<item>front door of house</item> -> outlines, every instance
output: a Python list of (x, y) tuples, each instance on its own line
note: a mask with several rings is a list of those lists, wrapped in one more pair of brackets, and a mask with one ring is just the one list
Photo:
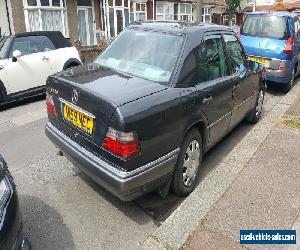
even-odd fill
[(93, 0), (78, 0), (77, 3), (78, 22), (79, 36), (80, 41), (83, 46), (95, 45), (96, 43), (95, 26), (95, 22), (93, 4)]
[(124, 24), (125, 23), (123, 11), (125, 10), (121, 8), (114, 8), (114, 31), (117, 36), (123, 29), (125, 27)]

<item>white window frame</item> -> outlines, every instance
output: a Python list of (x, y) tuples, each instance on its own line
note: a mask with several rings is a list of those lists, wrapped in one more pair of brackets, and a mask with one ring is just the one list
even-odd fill
[[(132, 2), (132, 6), (133, 8), (131, 11), (131, 5), (130, 8), (130, 15), (133, 15), (133, 20), (136, 21), (140, 21), (138, 20), (137, 19), (137, 15), (140, 14), (145, 14), (145, 20), (147, 20), (147, 2), (137, 1), (130, 1), (130, 5)], [(137, 11), (136, 9), (136, 5), (139, 4), (140, 4), (140, 11)], [(141, 6), (143, 5), (145, 6), (145, 10), (143, 12)]]
[[(156, 9), (155, 14), (156, 12), (156, 20), (165, 20), (169, 21), (170, 20), (174, 20), (174, 3), (172, 2), (168, 2), (158, 1), (160, 2), (156, 2)], [(163, 12), (159, 12), (158, 10), (158, 6), (161, 5)], [(165, 12), (166, 8), (167, 4), (168, 5), (169, 13)], [(158, 16), (162, 16), (162, 19), (158, 19)], [(171, 19), (168, 19), (167, 16), (171, 16)]]
[[(61, 17), (63, 28), (63, 34), (65, 37), (69, 37), (69, 32), (67, 22), (68, 24), (67, 15), (67, 5), (66, 0), (60, 0), (60, 7), (56, 6), (52, 6), (52, 0), (49, 0), (49, 6), (41, 6), (41, 4), (40, 0), (36, 0), (37, 4), (37, 6), (28, 6), (27, 0), (23, 0), (24, 11), (25, 17), (25, 21), (26, 31), (30, 31), (30, 27), (28, 15), (28, 11), (31, 10), (38, 10), (39, 12), (39, 19), (40, 31), (42, 31), (42, 23), (43, 21), (41, 17), (41, 10), (50, 10), (60, 11), (61, 13)], [(63, 2), (65, 4), (65, 8), (63, 4)]]
[(210, 7), (203, 7), (202, 10), (202, 22), (205, 22), (206, 18), (206, 16), (209, 16), (209, 20), (210, 24), (212, 21), (212, 16), (210, 12)]
[[(103, 0), (102, 2), (102, 6), (104, 15), (105, 35), (107, 37), (113, 37), (110, 33), (110, 28), (109, 13), (109, 9), (111, 8), (113, 9), (114, 17), (114, 23), (117, 23), (116, 11), (120, 10), (121, 12), (122, 10), (123, 22), (123, 30), (126, 26), (125, 25), (125, 10), (128, 10), (128, 23), (130, 23), (130, 0), (128, 0), (128, 4), (126, 8), (124, 1), (125, 0), (122, 0), (122, 4), (121, 6), (117, 5), (115, 5), (115, 0), (113, 0), (113, 5), (111, 6), (109, 5), (109, 1), (107, 0)], [(114, 27), (114, 32), (117, 37), (117, 26)]]
[[(236, 14), (234, 14), (232, 20), (234, 20), (234, 24), (231, 23), (233, 22), (229, 22), (228, 25), (231, 26), (232, 26), (236, 25), (237, 21), (236, 16)], [(223, 23), (225, 26), (226, 24), (225, 25), (226, 22), (227, 21), (231, 21), (227, 18), (229, 18), (228, 15), (224, 15), (223, 18)]]
[[(93, 31), (94, 43), (91, 43), (90, 38), (90, 32), (88, 28), (87, 31), (87, 41), (88, 45), (87, 46), (97, 45), (96, 30), (95, 15), (94, 4), (94, 0), (91, 0), (91, 4), (93, 5), (89, 6), (77, 6), (77, 13), (78, 15), (78, 10), (82, 10), (86, 11), (88, 9), (92, 9), (93, 21), (94, 19), (93, 26)], [(87, 15), (86, 18), (86, 24), (89, 23), (88, 20)]]
[[(176, 20), (185, 20), (180, 18), (187, 15), (188, 19), (186, 20), (192, 22), (193, 20), (193, 8), (192, 4), (188, 3), (175, 3), (178, 7), (177, 6), (178, 13), (175, 13), (175, 8), (174, 11), (174, 16), (178, 17), (177, 18)], [(187, 11), (187, 6), (191, 6), (190, 7), (191, 10), (189, 14)], [(181, 7), (184, 6), (184, 12), (181, 12)]]

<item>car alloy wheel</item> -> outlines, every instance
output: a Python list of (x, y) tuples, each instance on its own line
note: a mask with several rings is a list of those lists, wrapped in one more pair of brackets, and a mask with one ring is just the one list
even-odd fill
[(256, 114), (255, 112), (256, 117), (259, 117), (262, 111), (263, 107), (264, 95), (264, 91), (261, 89), (259, 93), (256, 107)]
[(196, 185), (198, 179), (199, 173), (199, 168), (201, 167), (202, 157), (202, 138), (200, 133), (198, 129), (193, 128), (186, 134), (181, 146), (181, 150), (178, 157), (177, 162), (175, 167), (171, 184), (171, 188), (174, 193), (179, 196), (187, 196), (192, 192)]
[(296, 74), (296, 70), (294, 69), (293, 69), (290, 81), (284, 84), (283, 88), (283, 92), (286, 93), (288, 93), (292, 88), (294, 84)]
[(200, 150), (200, 146), (197, 140), (192, 140), (194, 141), (191, 141), (186, 151), (183, 163), (183, 169), (182, 174), (183, 182), (184, 186), (189, 187), (190, 187), (195, 179), (197, 174), (200, 161), (200, 156), (201, 152)]

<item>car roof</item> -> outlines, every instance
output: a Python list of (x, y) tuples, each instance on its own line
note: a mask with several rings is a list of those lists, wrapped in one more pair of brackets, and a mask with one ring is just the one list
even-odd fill
[(137, 21), (130, 24), (128, 28), (134, 28), (147, 30), (151, 30), (160, 31), (178, 34), (187, 34), (195, 32), (216, 31), (221, 30), (232, 31), (229, 27), (225, 26), (218, 25), (210, 23), (191, 22), (177, 21)]
[(54, 45), (56, 49), (61, 48), (67, 47), (71, 47), (72, 45), (68, 39), (66, 39), (60, 31), (35, 31), (33, 32), (27, 32), (17, 33), (12, 37), (18, 37), (37, 36), (46, 36), (51, 40)]
[(266, 15), (283, 16), (296, 17), (300, 15), (298, 14), (293, 12), (283, 11), (275, 11), (271, 12), (265, 11), (257, 11), (255, 12), (251, 12), (246, 14), (249, 15), (262, 15), (260, 14)]

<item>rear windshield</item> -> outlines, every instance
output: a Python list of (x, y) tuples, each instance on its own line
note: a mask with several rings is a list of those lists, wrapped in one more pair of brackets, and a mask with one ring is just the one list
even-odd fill
[(98, 64), (126, 73), (149, 80), (165, 83), (169, 82), (172, 72), (184, 41), (184, 37), (170, 34), (166, 34), (155, 32), (136, 30), (127, 29), (120, 34), (112, 43), (95, 61)]
[(242, 35), (258, 37), (285, 40), (289, 38), (290, 34), (289, 35), (288, 22), (287, 17), (276, 16), (266, 15), (249, 15), (246, 19), (242, 28), (241, 33)]

